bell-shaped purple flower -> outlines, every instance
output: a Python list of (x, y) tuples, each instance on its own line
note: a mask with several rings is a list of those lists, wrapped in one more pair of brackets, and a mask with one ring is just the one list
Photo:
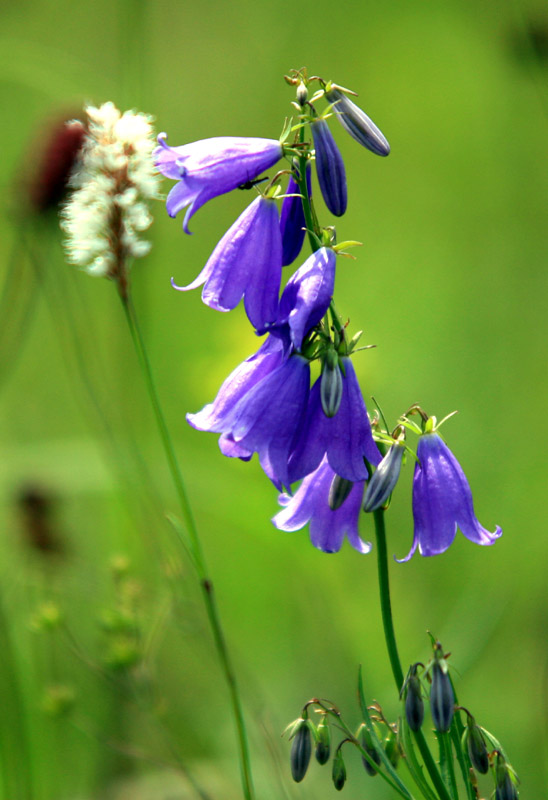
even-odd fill
[(316, 381), (311, 391), (304, 424), (290, 459), (289, 468), (290, 481), (294, 482), (315, 470), (326, 454), (330, 466), (336, 474), (350, 481), (362, 481), (368, 479), (369, 475), (364, 458), (376, 467), (380, 462), (382, 457), (373, 439), (364, 401), (351, 360), (346, 357), (342, 359), (344, 365), (343, 390), (340, 406), (335, 416), (327, 417), (323, 410), (321, 400), (321, 378)]
[(324, 200), (329, 211), (336, 216), (341, 216), (345, 213), (347, 206), (347, 194), (346, 175), (342, 157), (326, 121), (322, 119), (316, 119), (311, 124), (315, 150), (316, 168), (321, 191)]
[(326, 97), (332, 104), (338, 120), (349, 134), (362, 145), (377, 155), (386, 156), (390, 153), (390, 146), (386, 138), (369, 117), (339, 89), (334, 88), (326, 91)]
[(277, 207), (274, 200), (261, 196), (256, 198), (220, 240), (202, 271), (190, 285), (181, 287), (172, 282), (173, 287), (184, 292), (204, 284), (202, 299), (205, 304), (219, 311), (230, 311), (238, 305), (243, 296), (247, 316), (255, 328), (263, 329), (276, 320), (281, 279), (282, 244)]
[(286, 494), (280, 495), (279, 502), (285, 507), (271, 520), (279, 530), (290, 531), (299, 530), (310, 522), (310, 536), (313, 546), (325, 552), (332, 553), (339, 552), (346, 534), (352, 547), (362, 553), (370, 552), (372, 545), (359, 537), (358, 524), (364, 487), (363, 481), (354, 484), (349, 494), (340, 507), (335, 510), (330, 509), (328, 500), (330, 488), (335, 475), (325, 457), (320, 466), (304, 479), (297, 492), (292, 497)]
[(288, 470), (288, 462), (290, 453), (293, 448), (296, 435), (302, 423), (308, 400), (310, 380), (310, 369), (308, 360), (298, 355), (292, 354), (243, 396), (236, 406), (230, 429), (233, 441), (250, 454), (257, 451), (262, 467), (278, 488), (289, 487)]
[(503, 533), (499, 525), (494, 532), (490, 532), (481, 526), (475, 516), (472, 495), (468, 482), (457, 460), (437, 433), (431, 432), (420, 436), (417, 451), (418, 462), (415, 467), (413, 486), (414, 537), (412, 547), (408, 555), (399, 561), (404, 562), (409, 560), (418, 548), (421, 555), (426, 556), (438, 555), (446, 551), (453, 542), (458, 527), (469, 540), (480, 545), (491, 545)]
[(259, 138), (229, 137), (217, 137), (198, 141), (181, 146), (171, 147), (166, 144), (166, 134), (159, 134), (158, 141), (160, 146), (156, 148), (153, 155), (155, 164), (159, 171), (167, 177), (179, 181), (168, 194), (166, 206), (169, 215), (175, 217), (177, 213), (188, 206), (183, 225), (184, 232), (189, 233), (188, 224), (194, 213), (210, 199), (230, 191), (247, 182), (252, 180), (275, 164), (282, 156), (282, 146), (278, 140)]
[[(283, 253), (282, 260), (282, 266), (288, 266), (297, 258), (301, 250), (306, 232), (306, 223), (303, 208), (303, 202), (300, 196), (300, 188), (294, 177), (290, 176), (286, 192), (282, 205), (280, 217), (280, 228), (282, 236)], [(310, 164), (306, 166), (306, 178), (308, 194), (311, 198), (311, 175)]]
[(332, 249), (323, 247), (310, 256), (300, 268), (291, 276), (284, 289), (280, 302), (276, 324), (268, 329), (273, 335), (282, 338), (286, 351), (292, 346), (296, 351), (300, 351), (305, 335), (324, 317), (332, 298), (334, 287), (336, 255)]
[(186, 418), (190, 425), (198, 430), (221, 433), (230, 432), (235, 409), (238, 403), (252, 388), (281, 364), (283, 360), (282, 345), (279, 339), (268, 337), (258, 351), (247, 359), (235, 369), (223, 383), (214, 401), (206, 406), (200, 411), (193, 414), (189, 413)]

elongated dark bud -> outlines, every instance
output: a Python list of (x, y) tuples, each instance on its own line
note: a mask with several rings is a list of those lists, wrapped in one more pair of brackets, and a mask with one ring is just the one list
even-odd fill
[(417, 665), (413, 665), (410, 675), (407, 682), (407, 692), (405, 700), (405, 709), (406, 719), (410, 729), (416, 732), (420, 730), (424, 719), (424, 702), (422, 697), (420, 681), (416, 673)]
[(399, 477), (403, 455), (405, 450), (403, 444), (395, 443), (390, 448), (375, 471), (368, 484), (363, 507), (365, 512), (372, 512), (384, 505), (395, 487)]
[(516, 787), (511, 777), (510, 770), (506, 761), (500, 752), (497, 752), (495, 766), (495, 781), (496, 785), (495, 800), (517, 800), (518, 794)]
[(333, 511), (335, 511), (340, 508), (348, 497), (353, 487), (353, 482), (341, 477), (342, 476), (335, 475), (332, 481), (329, 492), (328, 499), (329, 508)]
[(489, 763), (488, 752), (484, 737), (479, 727), (472, 716), (468, 716), (466, 736), (467, 738), (467, 747), (470, 760), (475, 770), (481, 774), (487, 774), (489, 767)]
[[(370, 733), (365, 727), (363, 727), (361, 736), (363, 748), (379, 767), (381, 763), (381, 759), (379, 754), (373, 743)], [(373, 777), (377, 774), (378, 770), (362, 755), (362, 761), (365, 769), (368, 774)]]
[(320, 765), (326, 764), (329, 759), (330, 753), (330, 731), (325, 716), (319, 724), (317, 728), (317, 737), (315, 751), (315, 758)]
[(430, 694), (430, 703), (432, 719), (436, 730), (441, 733), (447, 733), (450, 729), (454, 712), (454, 695), (449, 676), (443, 669), (439, 663), (435, 661), (432, 668), (432, 684)]
[(321, 402), (324, 413), (328, 418), (334, 417), (337, 413), (340, 407), (343, 393), (343, 381), (337, 353), (331, 348), (327, 353), (324, 362), (321, 376), (320, 393)]
[(291, 761), (291, 771), (293, 779), (296, 783), (302, 781), (307, 771), (311, 757), (312, 750), (311, 737), (311, 732), (307, 721), (302, 720), (293, 738), (290, 761)]
[(334, 757), (332, 771), (332, 779), (335, 789), (339, 791), (343, 789), (347, 776), (346, 769), (341, 750), (338, 748)]
[(390, 146), (385, 136), (370, 118), (338, 88), (332, 88), (326, 91), (326, 97), (333, 106), (338, 119), (346, 131), (358, 142), (372, 152), (380, 156), (387, 156), (390, 152)]
[(346, 175), (343, 160), (326, 121), (322, 119), (316, 119), (311, 124), (312, 133), (314, 141), (317, 173), (322, 195), (326, 205), (330, 212), (336, 216), (341, 216), (345, 213), (347, 206), (347, 194)]

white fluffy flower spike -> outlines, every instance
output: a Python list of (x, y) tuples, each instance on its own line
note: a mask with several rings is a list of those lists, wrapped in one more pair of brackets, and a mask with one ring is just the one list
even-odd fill
[(138, 236), (149, 227), (152, 221), (146, 202), (157, 197), (160, 179), (151, 160), (155, 145), (150, 116), (126, 110), (123, 116), (111, 101), (99, 107), (87, 107), (88, 129), (78, 166), (70, 181), (73, 192), (62, 212), (61, 226), (67, 235), (66, 245), (69, 260), (92, 274), (117, 280), (121, 294), (127, 293), (127, 271), (128, 259), (147, 255), (151, 244)]

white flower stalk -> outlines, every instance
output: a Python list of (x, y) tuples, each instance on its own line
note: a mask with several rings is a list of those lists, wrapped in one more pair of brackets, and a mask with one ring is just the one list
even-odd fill
[(122, 295), (127, 294), (127, 272), (129, 259), (145, 256), (150, 250), (150, 243), (139, 237), (151, 225), (152, 219), (147, 206), (148, 201), (158, 196), (160, 178), (153, 164), (152, 152), (156, 144), (150, 116), (127, 111), (122, 115), (111, 101), (99, 107), (87, 106), (88, 128), (79, 162), (69, 184), (73, 191), (62, 211), (61, 227), (67, 234), (66, 247), (70, 261), (92, 274), (117, 280)]

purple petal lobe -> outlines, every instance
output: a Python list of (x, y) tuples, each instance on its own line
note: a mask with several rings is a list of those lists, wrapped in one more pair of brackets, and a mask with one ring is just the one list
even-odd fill
[(361, 540), (358, 531), (358, 525), (361, 502), (363, 496), (364, 482), (356, 483), (344, 503), (335, 512), (330, 508), (328, 501), (330, 487), (335, 475), (325, 458), (316, 471), (306, 477), (293, 497), (281, 495), (279, 499), (281, 505), (286, 506), (272, 519), (273, 523), (278, 529), (286, 531), (295, 531), (310, 523), (310, 536), (313, 545), (324, 552), (333, 553), (340, 550), (346, 534), (351, 544), (358, 552), (365, 553), (371, 551), (371, 544)]

